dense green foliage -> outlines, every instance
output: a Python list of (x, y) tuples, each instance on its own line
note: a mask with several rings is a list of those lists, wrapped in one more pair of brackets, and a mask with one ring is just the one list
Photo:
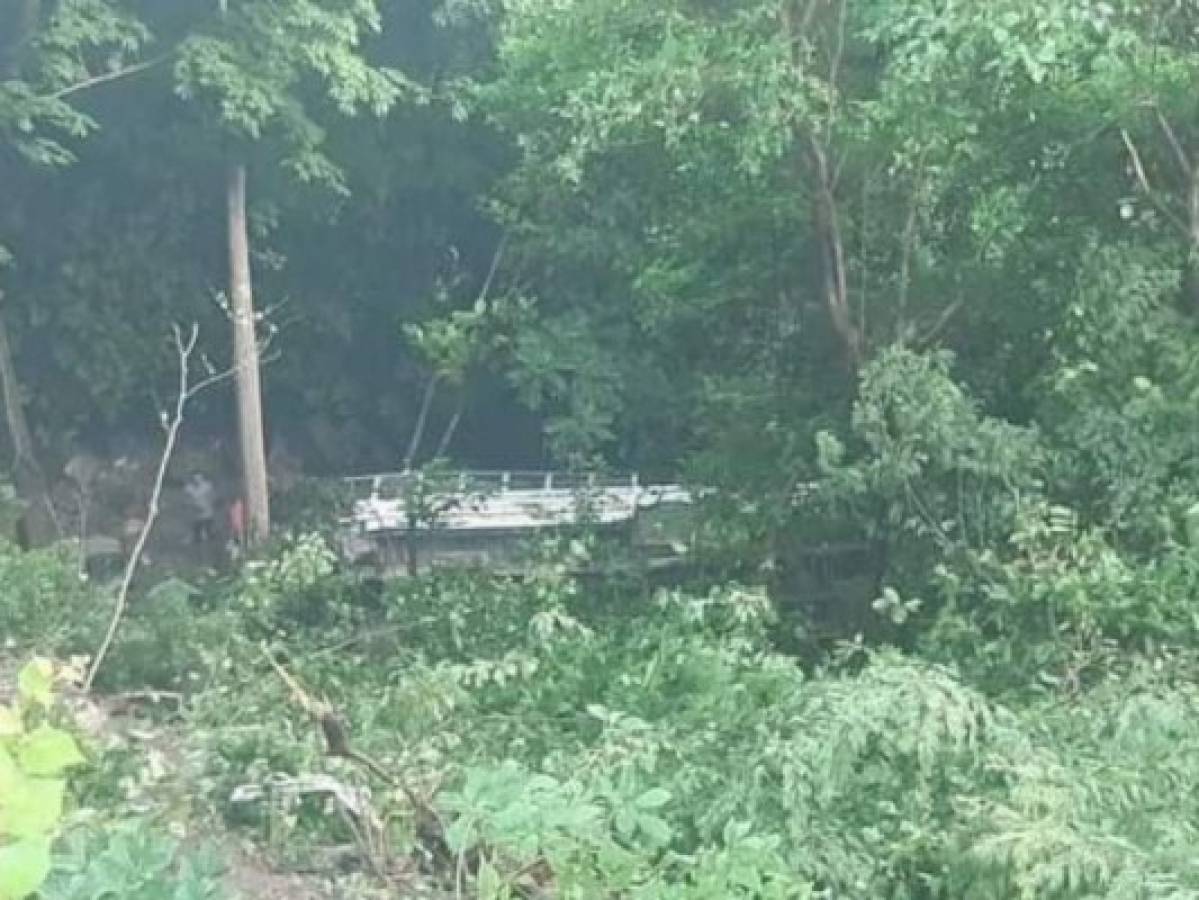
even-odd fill
[[(38, 691), (7, 700), (8, 664), (94, 653), (111, 609), (111, 590), (81, 576), (70, 549), (0, 547), (0, 879), (0, 896), (47, 896), (219, 897), (223, 874), (189, 839), (211, 828), (257, 838), (277, 863), (311, 861), (340, 846), (338, 895), (617, 898), (1198, 898), (1199, 583), (1199, 5), (1193, 0), (448, 0), (231, 0), (197, 5), (111, 0), (0, 0), (0, 133), (0, 333), (13, 358), (3, 400), (22, 404), (49, 480), (82, 445), (105, 457), (138, 456), (173, 385), (169, 324), (199, 322), (211, 373), (225, 360), (224, 172), (231, 160), (249, 165), (255, 278), (270, 350), (264, 376), (269, 431), (312, 475), (415, 464), (440, 474), (458, 464), (633, 468), (701, 488), (688, 571), (667, 587), (628, 565), (569, 575), (595, 549), (584, 539), (539, 547), (519, 580), (463, 570), (382, 583), (343, 569), (328, 534), (345, 498), (336, 486), (308, 480), (277, 499), (295, 533), (228, 573), (142, 572), (97, 686), (114, 704), (151, 691), (152, 731), (171, 746), (172, 768), (134, 738), (42, 709)], [(215, 388), (189, 408), (184, 453), (228, 432), (230, 393)], [(51, 726), (79, 730), (88, 764), (43, 771), (28, 744)], [(55, 795), (33, 821), (7, 798), (32, 784)]]
[[(1057, 657), (1035, 653), (1055, 637), (1019, 609), (1050, 592), (1079, 600), (1057, 612), (1063, 626), (1115, 614), (1131, 605), (1116, 587), (1140, 572), (1040, 567), (1035, 583), (1016, 562), (988, 570), (996, 614), (1015, 609), (1007, 636), (954, 645), (955, 632), (933, 649), (962, 661), (965, 669), (848, 643), (811, 671), (771, 647), (782, 625), (760, 591), (725, 587), (701, 596), (583, 589), (548, 562), (520, 583), (465, 573), (376, 589), (330, 571), (318, 542), (304, 541), (189, 610), (149, 604), (137, 612), (119, 656), (152, 668), (120, 669), (114, 684), (144, 685), (166, 658), (195, 686), (185, 724), (188, 765), (138, 789), (142, 807), (151, 797), (169, 819), (208, 807), (245, 827), (258, 822), (273, 847), (297, 858), (326, 842), (350, 839), (341, 818), (286, 797), (285, 780), (323, 769), (350, 785), (370, 775), (348, 763), (329, 759), (298, 731), (303, 722), (259, 650), (261, 640), (289, 655), (293, 677), (334, 702), (351, 725), (354, 744), (434, 804), (450, 861), (442, 875), (448, 889), (465, 876), (484, 897), (506, 897), (535, 875), (562, 897), (594, 897), (612, 890), (629, 897), (1194, 897), (1194, 762), (1199, 745), (1194, 656), (1175, 649), (1137, 655), (1092, 635), (1089, 646), (1062, 637), (1064, 658), (1078, 665), (1073, 683), (1043, 678), (1007, 700), (973, 686), (964, 672), (1051, 672)], [(405, 792), (383, 790), (373, 802), (390, 836), (389, 854), (405, 855), (429, 844)], [(189, 656), (138, 645), (140, 632), (166, 630), (158, 619), (190, 623)], [(59, 880), (134, 877), (99, 861), (87, 876), (78, 843), (63, 849)], [(118, 756), (87, 779), (83, 802), (107, 803), (105, 783), (125, 767)], [(249, 783), (279, 792), (278, 807), (228, 803), (235, 787)], [(971, 628), (968, 616), (942, 614), (939, 628)], [(189, 792), (188, 813), (162, 799)], [(171, 849), (155, 843), (151, 856), (169, 866)], [(1069, 534), (1050, 527), (1045, 538), (1069, 543)]]

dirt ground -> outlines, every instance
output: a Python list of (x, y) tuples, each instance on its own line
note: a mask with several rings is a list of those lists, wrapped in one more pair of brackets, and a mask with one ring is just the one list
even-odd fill
[(233, 850), (228, 857), (229, 870), (225, 880), (231, 894), (249, 900), (339, 900), (326, 886), (319, 886), (314, 879), (277, 872), (261, 856), (242, 850)]

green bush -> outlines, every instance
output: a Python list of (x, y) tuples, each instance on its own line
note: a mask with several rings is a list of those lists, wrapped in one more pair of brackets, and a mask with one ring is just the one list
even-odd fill
[[(1150, 898), (1191, 896), (1199, 881), (1189, 859), (1196, 802), (1183, 786), (1193, 767), (1194, 692), (1180, 683), (1190, 665), (1184, 657), (1158, 656), (1099, 667), (1064, 704), (1065, 685), (1049, 685), (1004, 705), (965, 682), (957, 670), (911, 656), (849, 644), (822, 669), (809, 672), (771, 649), (772, 607), (760, 590), (724, 589), (705, 596), (605, 597), (585, 592), (551, 566), (524, 582), (457, 572), (395, 585), (383, 613), (358, 642), (330, 651), (305, 630), (293, 631), (286, 645), (292, 671), (345, 712), (356, 746), (413, 784), (429, 785), (454, 858), (445, 877), (466, 879), (479, 897), (513, 897), (550, 878), (557, 896), (586, 898), (612, 892), (643, 898), (797, 897), (1122, 897), (1133, 882)], [(214, 750), (219, 787), (332, 765), (338, 778), (354, 782), (366, 773), (324, 760), (262, 660), (246, 655), (224, 672), (220, 688), (199, 698), (193, 725)], [(1059, 590), (1076, 601), (1070, 617), (1117, 623), (1116, 591), (1069, 591), (1065, 580)], [(294, 847), (341, 836), (339, 821), (310, 808), (292, 822)], [(402, 795), (380, 798), (401, 850), (423, 839), (405, 824), (410, 811)], [(1010, 620), (1018, 635), (1053, 634), (1023, 620), (1044, 606), (1030, 598)], [(1113, 573), (1087, 557), (1075, 566), (1100, 584)], [(1131, 605), (1149, 619), (1153, 590)], [(1183, 577), (1163, 564), (1162, 579)], [(1028, 583), (1053, 584), (1043, 573)]]
[(60, 654), (92, 651), (112, 606), (105, 593), (78, 575), (77, 562), (65, 547), (24, 552), (12, 544), (0, 541), (0, 635), (9, 648)]
[(162, 835), (156, 828), (144, 822), (126, 821), (101, 828), (81, 829), (69, 835), (56, 854), (53, 871), (40, 894), (41, 900), (232, 900), (220, 879), (225, 868), (216, 857), (202, 852), (182, 852), (178, 841)]

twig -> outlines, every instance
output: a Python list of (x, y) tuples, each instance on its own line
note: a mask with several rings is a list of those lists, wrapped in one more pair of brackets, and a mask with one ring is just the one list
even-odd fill
[(434, 459), (442, 458), (446, 452), (454, 436), (463, 416), (466, 400), (466, 388), (464, 384), (460, 389), (455, 409), (443, 432), (442, 436), (434, 453)]
[(936, 320), (917, 342), (917, 346), (925, 346), (932, 342), (964, 305), (965, 297), (959, 297), (943, 310)]
[(913, 188), (903, 234), (899, 289), (897, 302), (898, 338), (901, 344), (906, 341), (908, 327), (907, 314), (911, 275), (911, 269), (916, 239), (916, 230), (922, 189), (919, 185)]
[(425, 805), (397, 776), (388, 771), (378, 762), (351, 747), (346, 725), (338, 711), (327, 700), (314, 698), (293, 676), (276, 661), (273, 655), (264, 645), (262, 651), (269, 664), (291, 692), (293, 701), (313, 719), (320, 728), (325, 739), (327, 755), (343, 758), (358, 764), (384, 781), (402, 790), (415, 808), (421, 808)]
[(1180, 169), (1185, 176), (1191, 177), (1194, 168), (1179, 139), (1176, 132), (1160, 109), (1155, 106), (1154, 110), (1159, 126), (1166, 138), (1174, 154)]
[(146, 61), (128, 66), (99, 75), (91, 77), (73, 84), (47, 95), (47, 99), (60, 100), (64, 98), (100, 85), (135, 75), (155, 67), (169, 59), (171, 54), (167, 53)]
[[(441, 373), (434, 372), (427, 383), (419, 412), (404, 459), (404, 470), (410, 470), (415, 463), (424, 436), (431, 407), (437, 391), (445, 377)], [(476, 301), (476, 305), (486, 301), (498, 271), (508, 243), (508, 236), (506, 232), (498, 243)], [(462, 395), (450, 420), (437, 446), (433, 458), (439, 458), (445, 451), (457, 428), (463, 412), (464, 395)]]
[(839, 76), (844, 52), (845, 45), (847, 10), (847, 0), (841, 0), (836, 25), (836, 39), (833, 50), (830, 56), (830, 66), (828, 88), (830, 95), (830, 100), (827, 112), (826, 132), (825, 137), (831, 144), (833, 127), (836, 114), (836, 99), (834, 95), (837, 90), (837, 80)]
[(816, 0), (809, 0), (800, 18), (798, 25), (798, 30), (801, 35), (806, 32), (812, 21), (818, 4)]
[(77, 496), (79, 515), (78, 539), (79, 543), (77, 562), (79, 578), (84, 578), (87, 574), (87, 521), (88, 503), (86, 491), (80, 486)]
[(430, 378), (426, 386), (418, 416), (411, 436), (404, 461), (404, 471), (410, 470), (413, 464), (425, 431), (429, 412), (441, 379), (440, 374), (434, 373)]
[(198, 340), (199, 332), (198, 325), (193, 324), (186, 336), (178, 325), (173, 326), (173, 339), (178, 361), (178, 386), (173, 416), (167, 419), (164, 411), (163, 420), (166, 435), (147, 509), (147, 513), (133, 548), (127, 560), (112, 616), (103, 640), (89, 668), (83, 687), (84, 692), (90, 691), (97, 675), (108, 654), (125, 612), (132, 583), (144, 554), (145, 548), (159, 513), (159, 506), (168, 470), (184, 420), (187, 403), (199, 392), (231, 376), (231, 372), (217, 373), (194, 384), (190, 384), (190, 362)]
[(154, 704), (170, 702), (181, 708), (184, 703), (184, 697), (182, 693), (173, 691), (166, 691), (151, 689), (125, 691), (112, 696), (112, 700), (118, 703), (130, 703), (145, 702)]
[(380, 853), (380, 848), (376, 847), (366, 828), (360, 825), (350, 810), (339, 804), (338, 808), (344, 821), (367, 858), (370, 865), (379, 881), (385, 885), (390, 885), (392, 880), (386, 870), (384, 863), (386, 852)]
[(374, 628), (358, 633), (336, 643), (315, 651), (309, 656), (313, 658), (334, 654), (364, 641), (410, 630), (420, 625), (425, 625), (434, 623), (438, 620), (433, 617), (424, 617), (418, 620)]
[(534, 877), (536, 885), (536, 880), (534, 874), (539, 869), (546, 869), (551, 878), (553, 874), (546, 859), (542, 856), (537, 857), (524, 864), (514, 872), (506, 877), (506, 881), (508, 885), (519, 890), (521, 888), (520, 881), (528, 876)]
[(506, 232), (502, 237), (493, 256), (489, 269), (479, 294), (479, 300), (486, 300), (504, 254), (508, 243), (508, 235)]
[(1121, 128), (1120, 135), (1129, 155), (1137, 181), (1146, 197), (1165, 218), (1190, 241), (1192, 233), (1185, 223), (1162, 202), (1153, 189), (1147, 177), (1140, 155), (1127, 130)]
[(808, 0), (802, 12), (797, 13), (796, 5), (784, 3), (781, 14), (791, 50), (792, 61), (798, 64), (800, 58), (801, 42), (806, 38), (808, 29), (814, 16), (819, 0)]

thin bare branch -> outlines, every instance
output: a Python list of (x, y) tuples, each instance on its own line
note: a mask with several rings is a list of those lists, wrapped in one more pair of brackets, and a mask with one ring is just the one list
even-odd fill
[(466, 384), (459, 387), (459, 394), (455, 409), (442, 434), (434, 454), (434, 459), (442, 458), (446, 452), (454, 436), (463, 416), (466, 398)]
[(115, 81), (134, 76), (156, 67), (170, 58), (172, 54), (168, 53), (145, 61), (91, 77), (46, 95), (46, 99), (60, 100), (72, 95)]
[[(415, 463), (425, 432), (431, 407), (437, 391), (444, 379), (440, 374), (434, 373), (428, 382), (404, 459), (404, 469), (409, 471)], [(497, 246), (475, 304), (486, 302), (497, 274), (508, 243), (508, 234), (504, 233)], [(461, 419), (464, 403), (463, 395), (460, 395), (456, 408), (438, 443), (433, 459), (440, 457), (451, 441)]]
[(964, 307), (965, 297), (959, 297), (943, 310), (935, 321), (917, 341), (917, 345), (922, 347), (931, 344), (939, 335), (958, 312)]
[[(215, 372), (191, 385), (189, 389), (189, 399), (202, 392), (220, 383), (234, 379), (241, 370), (241, 366), (236, 364), (226, 369)], [(280, 358), (278, 353), (268, 353), (272, 343), (273, 331), (265, 339), (260, 341), (258, 353), (260, 366), (264, 367)], [(204, 357), (205, 363), (211, 365)]]
[(404, 459), (404, 467), (406, 471), (411, 469), (423, 438), (429, 413), (441, 379), (440, 374), (434, 373), (428, 380), (419, 411)]
[(1153, 189), (1149, 181), (1138, 150), (1127, 130), (1122, 128), (1120, 132), (1122, 140), (1129, 154), (1135, 176), (1145, 196), (1172, 226), (1178, 230), (1190, 241), (1191, 233), (1187, 225), (1161, 200)]
[[(838, 11), (834, 44), (830, 59), (830, 67), (828, 83), (828, 88), (831, 98), (835, 95), (844, 53), (847, 15), (847, 0), (840, 0)], [(826, 128), (826, 141), (831, 142), (836, 106), (834, 100), (830, 99), (827, 115)]]
[(506, 232), (502, 237), (495, 251), (479, 295), (479, 301), (485, 301), (489, 294), (492, 285), (497, 273), (508, 243), (508, 235)]
[(1181, 171), (1188, 178), (1193, 178), (1194, 165), (1185, 151), (1174, 129), (1159, 108), (1155, 107), (1154, 111), (1160, 128), (1169, 144)]
[[(196, 348), (199, 335), (198, 325), (192, 324), (186, 334), (178, 325), (172, 327), (172, 336), (178, 363), (178, 380), (174, 409), (166, 423), (166, 434), (144, 520), (126, 563), (111, 618), (103, 639), (89, 667), (83, 686), (85, 691), (89, 691), (112, 646), (127, 607), (130, 590), (160, 511), (160, 502), (167, 474), (184, 421), (187, 404), (196, 394), (196, 387), (190, 384), (192, 356)], [(209, 386), (221, 380), (217, 375), (197, 384)]]
[(916, 230), (921, 192), (919, 186), (912, 190), (907, 217), (903, 233), (897, 303), (897, 318), (896, 329), (898, 341), (903, 344), (907, 333), (907, 314), (911, 275), (912, 258), (914, 254), (916, 238)]
[(240, 368), (236, 366), (226, 370), (212, 375), (195, 383), (189, 390), (188, 398), (192, 397), (217, 384), (235, 378)]

